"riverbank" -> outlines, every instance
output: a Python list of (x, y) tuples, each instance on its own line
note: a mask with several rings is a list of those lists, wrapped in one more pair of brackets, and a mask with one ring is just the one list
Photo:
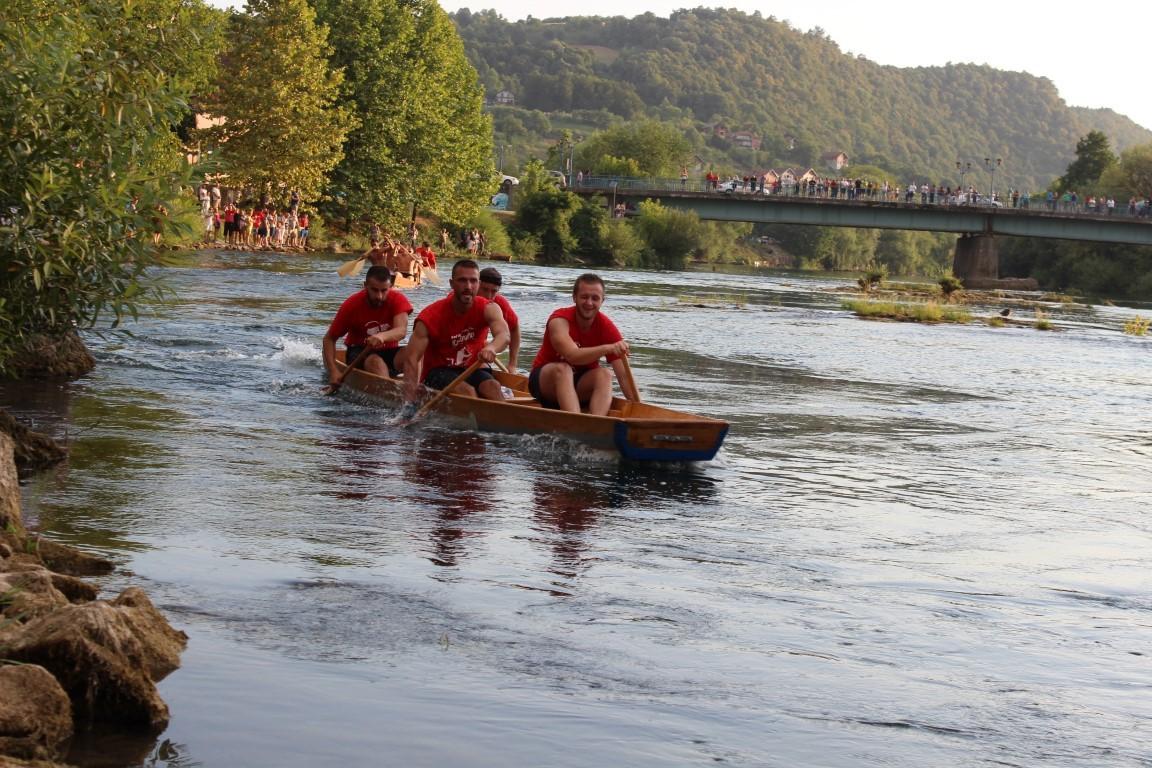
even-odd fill
[(112, 573), (112, 562), (48, 540), (24, 527), (16, 457), (21, 457), (21, 472), (26, 474), (63, 458), (63, 450), (47, 437), (25, 430), (2, 411), (7, 426), (0, 424), (0, 766), (60, 766), (72, 738), (94, 732), (157, 733), (169, 723), (169, 709), (157, 692), (156, 683), (178, 667), (188, 636), (172, 627), (139, 587), (128, 587), (112, 600), (98, 599), (99, 585), (86, 579)]

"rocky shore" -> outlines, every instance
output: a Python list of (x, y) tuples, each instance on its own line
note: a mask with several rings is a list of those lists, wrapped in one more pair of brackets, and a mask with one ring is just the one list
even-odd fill
[(53, 462), (52, 440), (26, 431), (3, 412), (0, 427), (0, 768), (17, 766), (60, 767), (71, 739), (86, 732), (158, 733), (168, 722), (169, 714), (155, 684), (177, 668), (187, 637), (173, 628), (138, 587), (130, 587), (111, 600), (98, 599), (99, 588), (83, 578), (111, 573), (111, 562), (50, 541), (23, 527), (16, 456), (21, 457), (21, 472)]

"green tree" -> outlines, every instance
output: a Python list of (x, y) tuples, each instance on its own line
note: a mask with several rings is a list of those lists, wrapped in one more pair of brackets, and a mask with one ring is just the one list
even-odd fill
[(1079, 140), (1076, 146), (1076, 158), (1067, 168), (1065, 174), (1058, 179), (1056, 185), (1058, 191), (1082, 191), (1096, 184), (1104, 172), (1118, 160), (1112, 151), (1108, 138), (1101, 131), (1093, 130)]
[(344, 157), (331, 176), (330, 190), (336, 207), (348, 219), (374, 219), (394, 228), (402, 226), (417, 207), (433, 215), (462, 223), (486, 201), (494, 186), (491, 119), (483, 112), (483, 94), (476, 71), (468, 62), (453, 24), (434, 0), (315, 0), (319, 19), (329, 26), (333, 65), (345, 71), (344, 97), (351, 105), (360, 124), (348, 135)]
[(647, 200), (640, 204), (635, 223), (637, 233), (645, 244), (644, 258), (649, 266), (665, 269), (683, 269), (691, 256), (703, 246), (704, 228), (695, 212), (678, 210), (665, 207), (655, 201)]
[(578, 166), (584, 168), (599, 168), (602, 160), (609, 157), (626, 161), (634, 161), (640, 175), (661, 176), (672, 176), (677, 174), (691, 151), (691, 145), (680, 131), (673, 126), (653, 121), (646, 121), (638, 123), (619, 125), (594, 135), (576, 148)]
[(1101, 179), (1101, 185), (1121, 201), (1131, 197), (1146, 199), (1152, 199), (1152, 143), (1128, 149), (1122, 152), (1118, 163), (1108, 168)]
[(540, 255), (545, 261), (558, 262), (575, 249), (578, 243), (571, 230), (571, 220), (574, 213), (582, 205), (576, 195), (549, 186), (528, 194), (521, 199), (517, 208), (517, 227), (521, 232), (539, 239)]
[(34, 338), (60, 338), (110, 315), (115, 322), (136, 313), (138, 302), (156, 286), (147, 280), (147, 270), (160, 258), (150, 233), (173, 226), (159, 207), (172, 208), (188, 175), (172, 129), (186, 117), (188, 92), (212, 77), (217, 14), (199, 3), (180, 0), (31, 0), (0, 10), (0, 55), (6, 63), (0, 70), (0, 131), (8, 138), (7, 151), (0, 156), (0, 367), (9, 367)]
[(203, 141), (216, 146), (216, 154), (232, 185), (252, 187), (266, 194), (281, 189), (297, 189), (305, 199), (317, 199), (327, 180), (327, 173), (341, 160), (343, 141), (354, 122), (349, 109), (337, 104), (343, 73), (329, 68), (326, 26), (316, 24), (316, 14), (306, 0), (248, 0), (245, 13), (232, 16), (228, 50), (221, 58), (219, 76), (211, 95), (203, 100), (203, 110), (226, 121), (221, 125), (201, 132)]
[(621, 219), (615, 219), (610, 216), (606, 199), (602, 197), (583, 199), (581, 206), (572, 216), (570, 222), (571, 232), (577, 241), (576, 252), (584, 260), (595, 265), (622, 266), (635, 262), (644, 246), (628, 221)]

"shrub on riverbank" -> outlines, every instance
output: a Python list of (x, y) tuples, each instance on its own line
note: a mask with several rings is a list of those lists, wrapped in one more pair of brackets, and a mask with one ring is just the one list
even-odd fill
[(966, 310), (949, 307), (942, 307), (934, 302), (919, 304), (902, 304), (890, 302), (881, 302), (862, 300), (845, 300), (842, 304), (842, 308), (852, 311), (858, 316), (870, 319), (887, 319), (905, 321), (932, 323), (948, 322), (953, 323), (968, 323), (972, 316)]
[(1129, 335), (1142, 336), (1146, 335), (1152, 322), (1147, 318), (1138, 315), (1131, 318), (1124, 324), (1123, 329), (1124, 333)]

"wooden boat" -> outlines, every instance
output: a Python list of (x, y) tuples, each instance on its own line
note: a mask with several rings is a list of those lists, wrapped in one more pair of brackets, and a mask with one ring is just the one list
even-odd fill
[(408, 277), (401, 273), (394, 273), (392, 287), (400, 289), (408, 289), (417, 288), (424, 284), (420, 276), (417, 274), (412, 277)]
[[(515, 394), (513, 398), (502, 402), (454, 394), (446, 395), (432, 410), (436, 413), (464, 423), (473, 429), (497, 433), (558, 435), (599, 450), (612, 451), (627, 459), (642, 461), (707, 461), (716, 456), (730, 425), (722, 420), (689, 414), (644, 403), (614, 397), (608, 417), (543, 408), (529, 393), (526, 376), (494, 370), (492, 374)], [(403, 381), (381, 377), (361, 369), (355, 369), (344, 378), (343, 386), (382, 402), (398, 406), (403, 402)], [(345, 365), (343, 351), (339, 351), (337, 359), (341, 370)]]

